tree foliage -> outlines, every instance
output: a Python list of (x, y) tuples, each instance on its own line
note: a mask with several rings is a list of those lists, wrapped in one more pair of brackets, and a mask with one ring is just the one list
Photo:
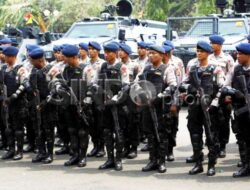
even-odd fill
[[(15, 26), (19, 26), (25, 24), (24, 20), (24, 16), (28, 11), (34, 15), (34, 20), (38, 25), (46, 30), (61, 29), (66, 26), (67, 27), (76, 21), (80, 20), (85, 17), (92, 16), (99, 16), (100, 11), (104, 9), (105, 5), (112, 4), (116, 4), (119, 0), (91, 0), (93, 1), (85, 0), (12, 0), (0, 0), (0, 28), (3, 28), (7, 23), (11, 24)], [(133, 16), (141, 18), (152, 19), (157, 20), (166, 21), (167, 17), (174, 16), (190, 16), (205, 15), (215, 13), (216, 9), (214, 4), (216, 0), (146, 0), (131, 0), (134, 8), (133, 12)], [(45, 15), (44, 12), (45, 10), (49, 11), (50, 15)], [(57, 10), (57, 15), (53, 14)]]

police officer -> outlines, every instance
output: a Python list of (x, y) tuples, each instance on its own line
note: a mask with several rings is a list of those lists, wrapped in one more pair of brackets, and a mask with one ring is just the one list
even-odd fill
[[(207, 42), (203, 41), (199, 41), (197, 44), (197, 61), (195, 65), (191, 66), (190, 71), (188, 71), (187, 77), (184, 83), (190, 84), (188, 88), (188, 94), (192, 95), (194, 102), (189, 105), (188, 114), (188, 128), (190, 133), (194, 154), (192, 158), (195, 162), (194, 168), (189, 171), (189, 175), (194, 175), (203, 172), (203, 168), (202, 164), (203, 158), (203, 152), (202, 154), (203, 144), (202, 138), (203, 132), (203, 124), (205, 127), (205, 132), (207, 139), (207, 144), (209, 152), (208, 157), (208, 166), (207, 175), (212, 176), (216, 174), (215, 167), (217, 155), (217, 151), (215, 146), (216, 140), (216, 131), (214, 123), (215, 122), (212, 118), (211, 112), (207, 113), (211, 116), (211, 122), (212, 124), (208, 130), (208, 123), (204, 121), (206, 121), (205, 113), (205, 109), (202, 109), (201, 103), (206, 101), (203, 98), (213, 99), (215, 94), (217, 93), (216, 89), (219, 86), (223, 85), (224, 79), (222, 70), (208, 59), (209, 54), (212, 53), (212, 48)], [(198, 88), (203, 88), (204, 94), (197, 94)], [(208, 104), (207, 100), (205, 104)]]
[[(104, 130), (104, 139), (107, 152), (108, 159), (104, 164), (99, 167), (100, 170), (111, 168), (116, 168), (114, 169), (118, 171), (122, 170), (122, 152), (124, 144), (123, 128), (125, 123), (124, 119), (125, 115), (123, 110), (121, 104), (109, 104), (108, 102), (116, 101), (114, 99), (121, 90), (123, 86), (129, 84), (129, 75), (127, 66), (119, 62), (117, 58), (118, 56), (119, 44), (112, 42), (104, 46), (105, 58), (106, 62), (102, 64), (101, 68), (98, 72), (98, 79), (99, 83), (105, 83), (110, 82), (112, 83), (106, 86), (111, 86), (108, 90), (103, 86), (102, 86), (105, 90), (110, 92), (114, 95), (111, 98), (111, 94), (104, 94), (105, 98), (105, 104), (103, 112), (105, 120), (103, 120)], [(116, 122), (114, 122), (118, 120), (118, 127)], [(115, 80), (115, 84), (111, 82)], [(116, 155), (114, 155), (115, 149), (116, 151)], [(115, 133), (116, 138), (113, 137)]]
[[(213, 55), (212, 53), (209, 57), (209, 61), (210, 60), (217, 63), (222, 69), (225, 76), (226, 77), (232, 73), (234, 65), (235, 65), (233, 58), (228, 54), (227, 54), (222, 51), (222, 47), (225, 40), (222, 36), (218, 35), (211, 35), (209, 38), (211, 44), (213, 49)], [(230, 126), (229, 124), (231, 112), (231, 108), (230, 104), (224, 104), (222, 103), (219, 108), (218, 113), (218, 122), (215, 122), (219, 125), (217, 127), (219, 131), (218, 132), (219, 143), (218, 145), (220, 149), (219, 153), (219, 157), (222, 158), (226, 157), (226, 145), (229, 141), (230, 131)]]
[[(127, 116), (127, 120), (124, 131), (125, 143), (123, 154), (123, 157), (125, 157), (129, 159), (133, 159), (137, 157), (137, 148), (139, 144), (139, 132), (140, 116), (137, 110), (136, 106), (130, 98), (128, 98), (126, 104), (128, 109)], [(140, 71), (140, 67), (139, 63), (136, 62), (131, 60), (129, 56), (132, 54), (132, 50), (130, 46), (124, 43), (119, 43), (120, 47), (119, 56), (121, 60), (121, 62), (127, 66), (128, 68), (130, 82), (132, 83)]]
[[(165, 50), (165, 55), (164, 53), (163, 63), (168, 65), (169, 66), (173, 67), (175, 74), (178, 86), (180, 85), (184, 77), (185, 72), (184, 72), (183, 68), (184, 70), (183, 62), (178, 58), (174, 56), (173, 55), (173, 51), (174, 47), (171, 41), (165, 41), (163, 47)], [(180, 106), (179, 97), (174, 97), (178, 106), (177, 114), (171, 116), (171, 119), (173, 123), (171, 129), (171, 131), (168, 137), (169, 141), (167, 149), (167, 161), (171, 162), (175, 160), (173, 152), (173, 147), (177, 146), (176, 145), (176, 135), (178, 130), (179, 118), (179, 114)], [(175, 95), (178, 96), (178, 94)]]
[[(70, 138), (70, 143), (72, 151), (72, 156), (69, 160), (64, 163), (65, 166), (69, 166), (77, 164), (79, 168), (80, 167), (86, 167), (86, 157), (88, 145), (89, 137), (89, 130), (87, 124), (83, 120), (81, 116), (81, 111), (78, 106), (82, 104), (82, 98), (79, 93), (74, 95), (77, 97), (77, 104), (71, 104), (66, 106), (65, 111), (65, 120), (67, 123), (68, 130)], [(78, 57), (79, 50), (76, 46), (72, 45), (65, 45), (62, 50), (62, 53), (65, 57), (65, 61), (67, 64), (64, 69), (62, 73), (56, 77), (61, 78), (67, 81), (69, 87), (74, 91), (73, 87), (71, 85), (72, 81), (75, 80), (79, 81), (81, 84), (81, 81), (85, 82), (89, 84), (94, 74), (95, 73), (91, 70), (84, 71), (84, 67), (87, 65), (80, 64), (80, 61)], [(84, 90), (85, 87), (76, 86), (80, 90)]]
[(52, 65), (60, 64), (63, 60), (63, 57), (61, 53), (61, 46), (57, 45), (56, 44), (53, 48), (53, 52), (55, 60), (49, 63)]
[[(146, 42), (142, 41), (140, 42), (138, 42), (137, 45), (138, 49), (137, 47), (138, 58), (134, 61), (139, 64), (140, 68), (141, 73), (142, 72), (144, 68), (147, 64), (150, 64), (150, 62), (148, 58), (148, 52), (147, 47), (148, 49), (148, 44)], [(140, 122), (139, 129), (140, 139), (142, 142), (146, 142), (145, 134), (143, 132), (143, 124), (144, 123)], [(148, 151), (148, 144), (146, 143), (144, 147), (141, 148), (141, 151)], [(142, 115), (141, 118), (142, 120)]]
[(148, 56), (147, 47), (148, 49), (148, 44), (145, 42), (142, 41), (137, 43), (138, 48), (137, 53), (138, 51), (138, 55), (139, 57), (134, 61), (138, 63), (139, 63), (140, 67), (141, 65), (141, 69), (142, 71), (144, 67), (148, 64), (149, 64)]
[[(5, 134), (5, 128), (4, 124), (2, 120), (2, 118), (0, 118), (0, 129), (1, 137), (0, 150), (7, 148), (7, 144), (6, 144), (7, 142)], [(2, 67), (5, 63), (5, 57), (3, 53), (2, 53), (4, 49), (4, 47), (2, 46), (0, 46), (0, 67)]]
[[(27, 104), (26, 95), (24, 92), (25, 88), (23, 85), (24, 80), (27, 74), (22, 66), (16, 64), (16, 60), (18, 52), (17, 47), (9, 46), (4, 49), (3, 53), (5, 56), (6, 65), (1, 68), (1, 84), (5, 84), (7, 88), (7, 98), (4, 99), (2, 107), (8, 107), (8, 113), (9, 117), (5, 124), (6, 128), (5, 131), (7, 139), (7, 144), (9, 149), (2, 157), (2, 159), (8, 159), (12, 158), (15, 160), (19, 160), (23, 158), (24, 129), (25, 119), (27, 115), (27, 111), (26, 104)], [(17, 146), (17, 148), (15, 152), (15, 141)]]
[[(28, 144), (24, 149), (23, 152), (25, 153), (32, 152), (32, 151), (37, 153), (38, 151), (36, 144), (36, 140), (35, 127), (33, 126), (35, 122), (35, 118), (34, 114), (35, 114), (34, 110), (34, 106), (32, 105), (31, 101), (28, 101), (28, 117), (27, 117), (25, 125), (26, 129), (26, 133)], [(33, 50), (37, 48), (39, 48), (39, 46), (32, 44), (27, 44), (26, 47), (26, 58), (23, 62), (23, 66), (24, 66), (28, 73), (30, 73), (33, 68), (33, 65), (32, 65), (30, 60), (29, 53)], [(27, 94), (27, 99), (31, 98), (32, 95), (31, 94)]]
[[(56, 156), (57, 155), (62, 155), (71, 153), (70, 152), (69, 145), (70, 139), (68, 131), (67, 123), (65, 113), (65, 109), (67, 109), (63, 106), (58, 106), (57, 109), (58, 116), (57, 131), (59, 138), (59, 139), (56, 143), (55, 141), (55, 145), (60, 145), (61, 147), (61, 141), (63, 144), (63, 146), (59, 149), (55, 151)], [(48, 77), (49, 76), (53, 79), (56, 75), (61, 74), (64, 70), (65, 66), (67, 65), (66, 60), (66, 58), (61, 52), (64, 45), (63, 45), (59, 47), (60, 51), (60, 54), (61, 62), (55, 63), (57, 64), (52, 64), (53, 66), (48, 73)], [(57, 55), (59, 54), (58, 52)]]
[(88, 54), (88, 44), (86, 43), (80, 43), (79, 45), (80, 51), (79, 55), (80, 59), (80, 63), (83, 64), (84, 64), (88, 63), (89, 59)]
[(185, 68), (182, 60), (179, 58), (173, 55), (174, 51), (175, 48), (172, 42), (168, 40), (167, 40), (162, 44), (165, 46), (169, 46), (171, 49), (169, 53), (168, 52), (169, 62), (175, 66), (176, 70), (175, 72), (178, 80), (180, 84), (184, 78), (185, 76)]
[[(157, 98), (156, 97), (155, 101), (144, 110), (143, 111), (143, 121), (145, 134), (147, 135), (149, 151), (149, 163), (144, 167), (142, 169), (143, 172), (146, 172), (158, 169), (158, 172), (162, 173), (166, 172), (165, 160), (166, 154), (166, 147), (168, 146), (168, 142), (167, 133), (168, 129), (167, 120), (165, 114), (170, 111), (165, 109), (165, 105), (163, 109), (161, 99)], [(167, 67), (167, 65), (163, 64), (163, 56), (165, 52), (164, 48), (156, 45), (149, 46), (149, 57), (151, 64), (145, 67), (142, 73), (138, 75), (139, 81), (146, 80), (152, 83), (156, 89), (157, 97), (161, 93), (168, 88), (173, 87), (177, 85), (173, 67)], [(153, 118), (153, 112), (155, 112), (157, 118)], [(155, 123), (155, 119), (158, 124), (158, 128), (156, 128)], [(154, 107), (154, 110), (151, 108)], [(159, 139), (156, 137), (159, 136)]]
[[(37, 140), (38, 153), (32, 160), (33, 163), (40, 162), (42, 161), (45, 164), (50, 164), (53, 160), (54, 138), (54, 128), (56, 124), (57, 120), (56, 108), (53, 104), (47, 103), (47, 97), (49, 94), (47, 75), (48, 72), (52, 66), (46, 63), (44, 56), (44, 51), (40, 48), (36, 48), (29, 53), (30, 61), (33, 66), (30, 75), (30, 81), (34, 97), (33, 99), (35, 103), (33, 111), (36, 113), (35, 123), (32, 124), (35, 128), (35, 132)], [(38, 115), (40, 112), (40, 116)]]
[[(97, 157), (103, 157), (105, 154), (104, 148), (103, 129), (102, 123), (103, 119), (103, 113), (99, 110), (98, 110), (96, 105), (94, 101), (91, 108), (92, 109), (93, 115), (93, 125), (90, 127), (90, 131), (91, 139), (93, 143), (93, 149), (89, 152), (87, 156), (90, 157), (96, 156)], [(102, 49), (101, 45), (97, 42), (93, 41), (90, 41), (88, 45), (88, 52), (90, 59), (85, 68), (85, 70), (91, 69), (96, 73), (99, 69), (100, 71), (101, 66), (105, 61), (99, 57), (100, 52)]]
[(241, 177), (250, 176), (250, 153), (249, 122), (250, 122), (249, 111), (248, 109), (240, 114), (236, 114), (240, 109), (246, 106), (246, 102), (245, 98), (247, 98), (244, 93), (243, 85), (240, 77), (244, 78), (246, 82), (246, 87), (249, 94), (250, 90), (249, 83), (250, 77), (249, 79), (250, 73), (250, 43), (240, 43), (236, 48), (238, 52), (237, 59), (239, 64), (235, 66), (234, 71), (228, 79), (225, 84), (227, 86), (232, 86), (236, 92), (230, 97), (226, 95), (225, 102), (230, 103), (231, 101), (234, 109), (234, 113), (235, 118), (234, 122), (233, 122), (237, 129), (236, 137), (238, 142), (239, 148), (240, 157), (242, 162), (242, 166), (239, 171), (235, 172), (232, 176), (236, 178)]

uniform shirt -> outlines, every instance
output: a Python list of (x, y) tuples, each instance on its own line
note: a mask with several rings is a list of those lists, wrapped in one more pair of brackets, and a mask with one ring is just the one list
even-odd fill
[(235, 63), (233, 59), (230, 55), (223, 52), (221, 52), (221, 54), (217, 56), (216, 56), (213, 54), (212, 53), (209, 57), (209, 61), (210, 60), (217, 63), (219, 67), (220, 66), (221, 67), (223, 71), (225, 76), (225, 80), (233, 73), (234, 69)]
[(96, 71), (100, 69), (102, 65), (102, 64), (106, 61), (100, 58), (99, 58), (94, 62), (92, 62), (90, 58), (89, 61), (87, 63), (87, 67), (92, 67), (93, 70)]
[(178, 83), (181, 83), (185, 76), (185, 68), (182, 60), (179, 58), (175, 56), (172, 56), (170, 60), (169, 59), (169, 63), (173, 65), (175, 69), (175, 74), (177, 78)]
[(130, 80), (130, 82), (133, 82), (135, 75), (136, 73), (136, 75), (140, 72), (141, 68), (138, 62), (132, 61), (130, 58), (126, 63), (122, 62), (122, 63), (128, 67), (128, 71)]
[[(225, 77), (224, 73), (221, 67), (216, 64), (218, 63), (210, 61), (209, 60), (208, 66), (210, 65), (214, 65), (215, 67), (214, 73), (213, 73), (215, 76), (215, 80), (216, 84), (220, 87), (224, 85), (225, 80), (224, 76)], [(195, 65), (201, 69), (202, 70), (204, 70), (208, 67), (201, 67), (200, 65), (200, 61), (199, 63), (198, 59), (194, 59), (190, 64), (187, 71), (186, 76), (186, 77), (183, 82), (186, 83), (188, 83), (189, 82), (190, 68)]]
[(29, 74), (33, 68), (33, 66), (28, 59), (27, 59), (23, 61), (23, 65), (27, 70)]
[(93, 79), (95, 75), (96, 70), (95, 72), (94, 68), (94, 66), (93, 68), (90, 64), (86, 64), (86, 65), (83, 70), (83, 75), (82, 79), (87, 81), (87, 86), (90, 86), (92, 83)]
[(80, 58), (79, 59), (80, 64), (87, 64), (89, 61), (90, 60), (89, 57), (86, 57), (84, 60)]
[(149, 62), (149, 60), (147, 56), (143, 59), (138, 58), (134, 61), (140, 66), (140, 70), (143, 70), (145, 67), (146, 66), (152, 63)]
[(53, 66), (48, 73), (48, 77), (49, 76), (52, 78), (59, 74), (63, 72), (66, 65), (66, 63), (64, 62), (59, 62), (59, 63)]

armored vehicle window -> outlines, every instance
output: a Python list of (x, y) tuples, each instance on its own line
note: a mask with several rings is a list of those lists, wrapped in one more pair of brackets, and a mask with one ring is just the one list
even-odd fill
[(116, 30), (116, 26), (114, 23), (96, 24), (87, 24), (83, 23), (85, 24), (80, 24), (73, 26), (73, 28), (64, 36), (67, 38), (88, 38), (105, 37), (115, 37), (117, 34)]
[(208, 36), (212, 34), (213, 32), (213, 24), (212, 22), (204, 21), (205, 22), (199, 21), (201, 22), (196, 22), (196, 23), (187, 34), (187, 36)]
[(244, 21), (239, 21), (239, 20), (237, 21), (223, 21), (219, 22), (219, 34), (224, 35), (246, 35), (247, 33), (247, 29), (245, 24)]
[[(220, 19), (218, 29), (219, 27), (219, 34), (222, 35), (246, 35), (247, 33), (247, 28), (245, 22), (242, 20), (221, 20)], [(198, 21), (200, 22), (196, 22), (194, 26), (193, 26), (187, 34), (187, 36), (193, 36), (191, 37), (198, 36), (208, 36), (212, 34), (213, 34), (213, 25), (212, 21)]]

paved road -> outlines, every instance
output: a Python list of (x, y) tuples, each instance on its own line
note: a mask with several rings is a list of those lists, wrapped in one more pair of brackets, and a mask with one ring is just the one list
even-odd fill
[[(233, 189), (248, 190), (250, 189), (250, 178), (234, 179), (231, 177), (233, 172), (237, 169), (236, 164), (239, 158), (238, 155), (234, 137), (232, 134), (227, 150), (228, 153), (226, 158), (218, 160), (217, 171), (217, 175), (214, 177), (207, 177), (205, 173), (195, 176), (190, 176), (187, 174), (192, 165), (185, 163), (185, 158), (192, 154), (191, 149), (189, 135), (186, 126), (186, 111), (181, 111), (181, 118), (180, 129), (178, 135), (178, 147), (175, 149), (176, 161), (172, 163), (167, 163), (167, 173), (163, 174), (159, 174), (154, 172), (143, 173), (139, 170), (147, 163), (148, 154), (139, 152), (139, 157), (135, 160), (124, 160), (124, 170), (121, 172), (117, 172), (113, 170), (103, 171), (96, 170), (98, 166), (103, 163), (105, 159), (89, 159), (86, 168), (82, 168), (80, 169), (75, 167), (65, 168), (62, 163), (69, 157), (63, 156), (56, 156), (54, 162), (50, 165), (32, 164), (31, 161), (32, 154), (26, 154), (23, 160), (17, 162), (11, 161), (0, 161), (0, 190), (51, 190), (77, 190), (81, 189), (88, 190), (95, 189), (106, 190), (115, 190), (120, 189), (124, 190), (133, 189), (142, 189), (146, 190), (150, 189), (165, 190), (179, 189), (186, 190), (206, 189), (217, 190), (229, 190)], [(1, 156), (4, 152), (0, 152)], [(207, 158), (204, 162), (207, 163)]]

